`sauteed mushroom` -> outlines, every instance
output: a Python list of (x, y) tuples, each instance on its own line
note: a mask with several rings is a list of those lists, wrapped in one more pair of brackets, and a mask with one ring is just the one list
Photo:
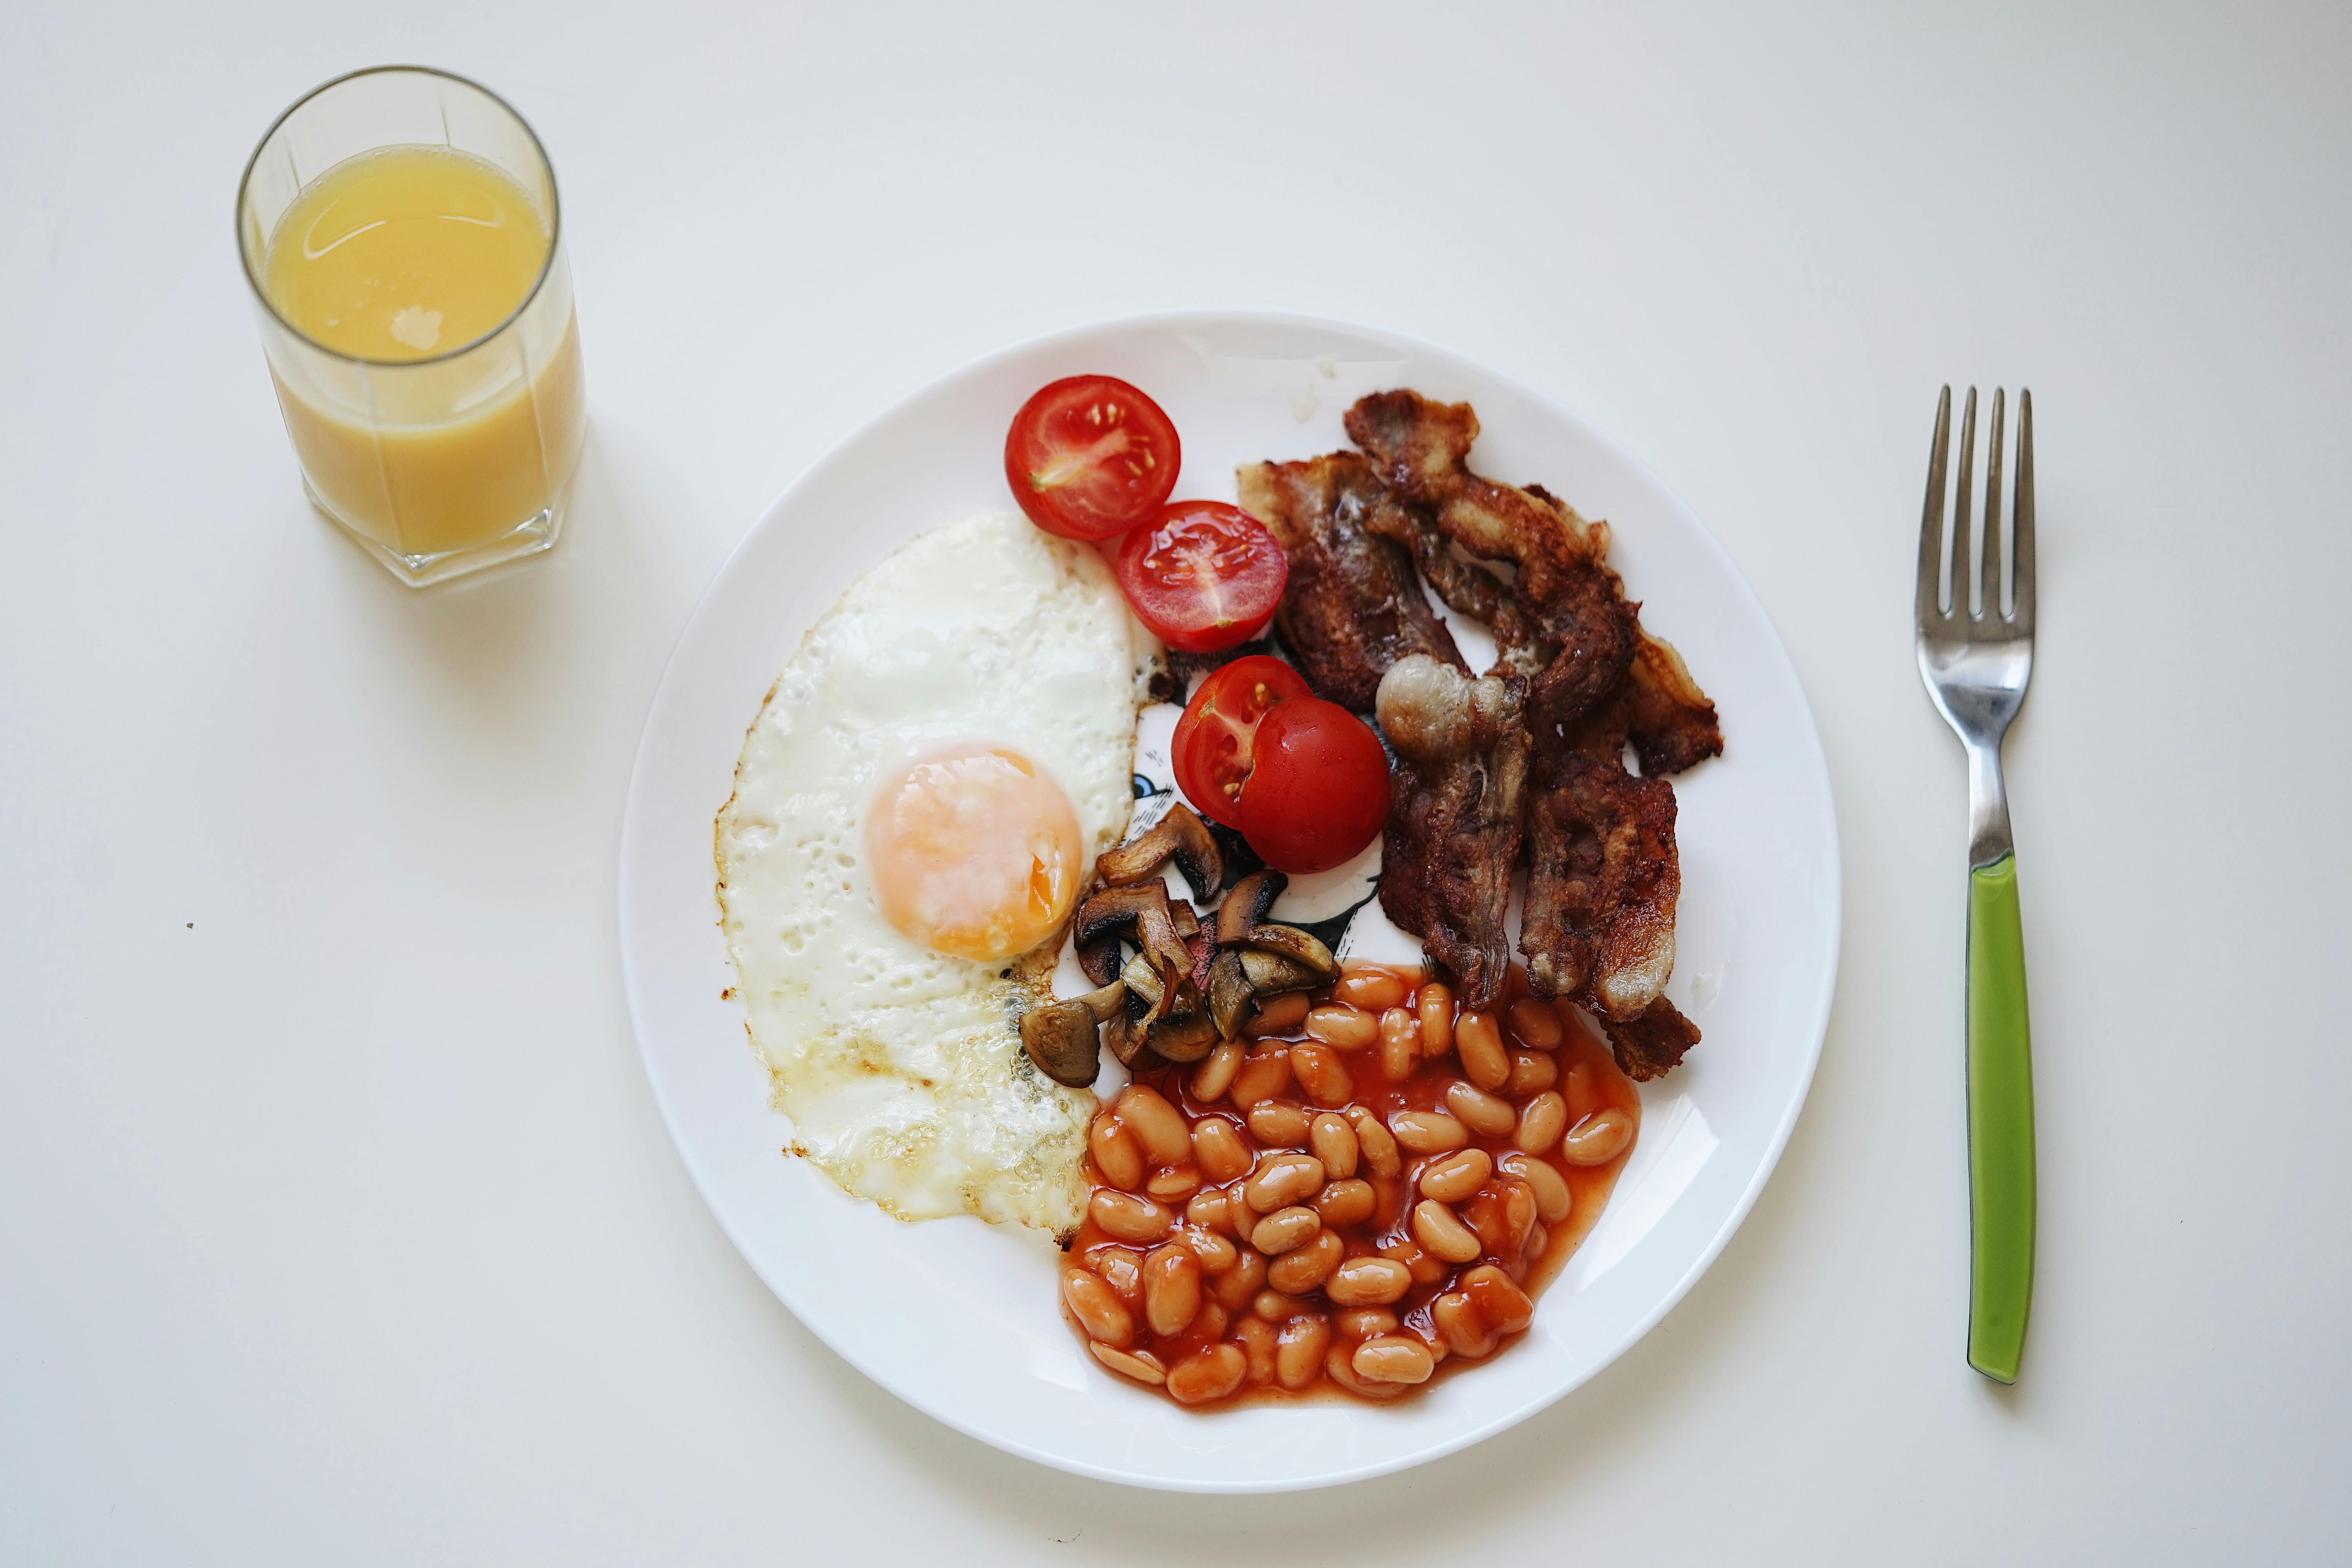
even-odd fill
[(1092, 1085), (1099, 1070), (1099, 1024), (1115, 1017), (1123, 1017), (1128, 987), (1118, 980), (1096, 991), (1077, 997), (1049, 1002), (1029, 1009), (1019, 1021), (1024, 1051), (1036, 1068), (1056, 1082), (1074, 1087)]
[(1190, 951), (1176, 929), (1164, 882), (1150, 881), (1098, 892), (1080, 906), (1073, 927), (1073, 940), (1083, 948), (1108, 933), (1129, 938), (1150, 957), (1152, 967), (1165, 973), (1189, 971), (1192, 962)]
[(1241, 879), (1226, 897), (1216, 914), (1216, 938), (1221, 947), (1244, 944), (1286, 886), (1287, 877), (1281, 871), (1266, 868)]
[(1188, 806), (1178, 801), (1155, 825), (1129, 843), (1104, 854), (1097, 861), (1097, 871), (1105, 883), (1116, 887), (1139, 882), (1172, 855), (1195, 896), (1204, 900), (1214, 896), (1223, 884), (1225, 865), (1221, 848), (1202, 820)]

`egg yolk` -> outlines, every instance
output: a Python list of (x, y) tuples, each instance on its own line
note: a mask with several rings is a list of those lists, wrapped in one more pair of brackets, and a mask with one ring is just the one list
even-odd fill
[(1079, 881), (1081, 847), (1076, 816), (1064, 791), (1025, 757), (1008, 749), (960, 750), (919, 760), (884, 782), (868, 813), (866, 835), (871, 877), (883, 914), (898, 931), (940, 952), (992, 962), (1025, 952), (1052, 936), (1069, 911)]

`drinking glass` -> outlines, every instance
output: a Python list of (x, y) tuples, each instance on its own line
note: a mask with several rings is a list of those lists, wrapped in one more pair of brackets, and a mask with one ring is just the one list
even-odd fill
[[(546, 550), (556, 542), (587, 424), (581, 359), (553, 170), (535, 132), (511, 107), (479, 84), (430, 68), (394, 66), (361, 70), (318, 87), (284, 112), (263, 138), (240, 181), (236, 214), (239, 245), (279, 404), (310, 500), (404, 583), (418, 587)], [(487, 334), (428, 359), (368, 360), (327, 347), (295, 327), (269, 299), (264, 264), (278, 223), (310, 183), (346, 160), (387, 148), (415, 146), (452, 149), (488, 162), (511, 178), (540, 210), (551, 240), (542, 271), (510, 315)]]

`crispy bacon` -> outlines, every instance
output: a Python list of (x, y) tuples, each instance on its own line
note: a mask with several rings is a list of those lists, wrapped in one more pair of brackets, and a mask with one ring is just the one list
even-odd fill
[(1675, 957), (1674, 908), (1679, 892), (1679, 867), (1674, 835), (1677, 803), (1667, 780), (1628, 774), (1621, 759), (1627, 737), (1622, 709), (1614, 705), (1568, 736), (1538, 737), (1528, 813), (1527, 846), (1529, 868), (1519, 946), (1528, 962), (1530, 991), (1544, 996), (1585, 994), (1606, 1017), (1622, 1022), (1638, 1018), (1661, 994)]
[(1350, 437), (1370, 454), (1380, 476), (1410, 505), (1426, 510), (1444, 536), (1480, 560), (1509, 562), (1516, 570), (1510, 595), (1527, 623), (1527, 638), (1544, 660), (1528, 693), (1530, 719), (1535, 727), (1572, 725), (1615, 692), (1634, 654), (1635, 609), (1623, 599), (1621, 582), (1606, 564), (1607, 526), (1589, 522), (1548, 492), (1500, 484), (1472, 472), (1466, 460), (1479, 426), (1469, 405), (1437, 405), (1407, 389), (1367, 395), (1349, 409), (1344, 423)]
[(1463, 662), (1450, 632), (1427, 602), (1403, 547), (1367, 531), (1365, 521), (1382, 496), (1382, 485), (1366, 460), (1354, 453), (1339, 453), (1301, 462), (1248, 464), (1238, 472), (1240, 505), (1269, 528), (1288, 556), (1289, 579), (1276, 615), (1276, 627), (1317, 693), (1360, 713), (1372, 710), (1381, 675), (1400, 658), (1418, 652), (1458, 667)]
[(1622, 1071), (1638, 1082), (1658, 1079), (1679, 1064), (1689, 1048), (1700, 1041), (1700, 1030), (1662, 995), (1638, 1018), (1625, 1024), (1601, 1018), (1602, 1026), (1611, 1042), (1613, 1055)]
[(1467, 1006), (1489, 1010), (1499, 1000), (1509, 963), (1505, 918), (1522, 830), (1522, 799), (1530, 742), (1523, 721), (1525, 681), (1491, 676), (1476, 679), (1418, 653), (1393, 664), (1378, 687), (1377, 717), (1398, 757), (1389, 819), (1384, 831), (1380, 895), (1384, 911), (1401, 928), (1421, 935), (1426, 952), (1457, 977)]
[(1714, 704), (1698, 687), (1672, 644), (1642, 633), (1632, 663), (1625, 698), (1630, 736), (1646, 776), (1678, 773), (1699, 762), (1721, 754), (1723, 741)]

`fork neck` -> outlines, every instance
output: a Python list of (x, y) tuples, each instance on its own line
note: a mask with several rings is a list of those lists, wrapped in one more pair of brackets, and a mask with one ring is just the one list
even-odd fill
[(1991, 866), (2011, 854), (2013, 847), (2000, 744), (1970, 742), (1968, 747), (1969, 775), (1970, 865), (1973, 869)]

